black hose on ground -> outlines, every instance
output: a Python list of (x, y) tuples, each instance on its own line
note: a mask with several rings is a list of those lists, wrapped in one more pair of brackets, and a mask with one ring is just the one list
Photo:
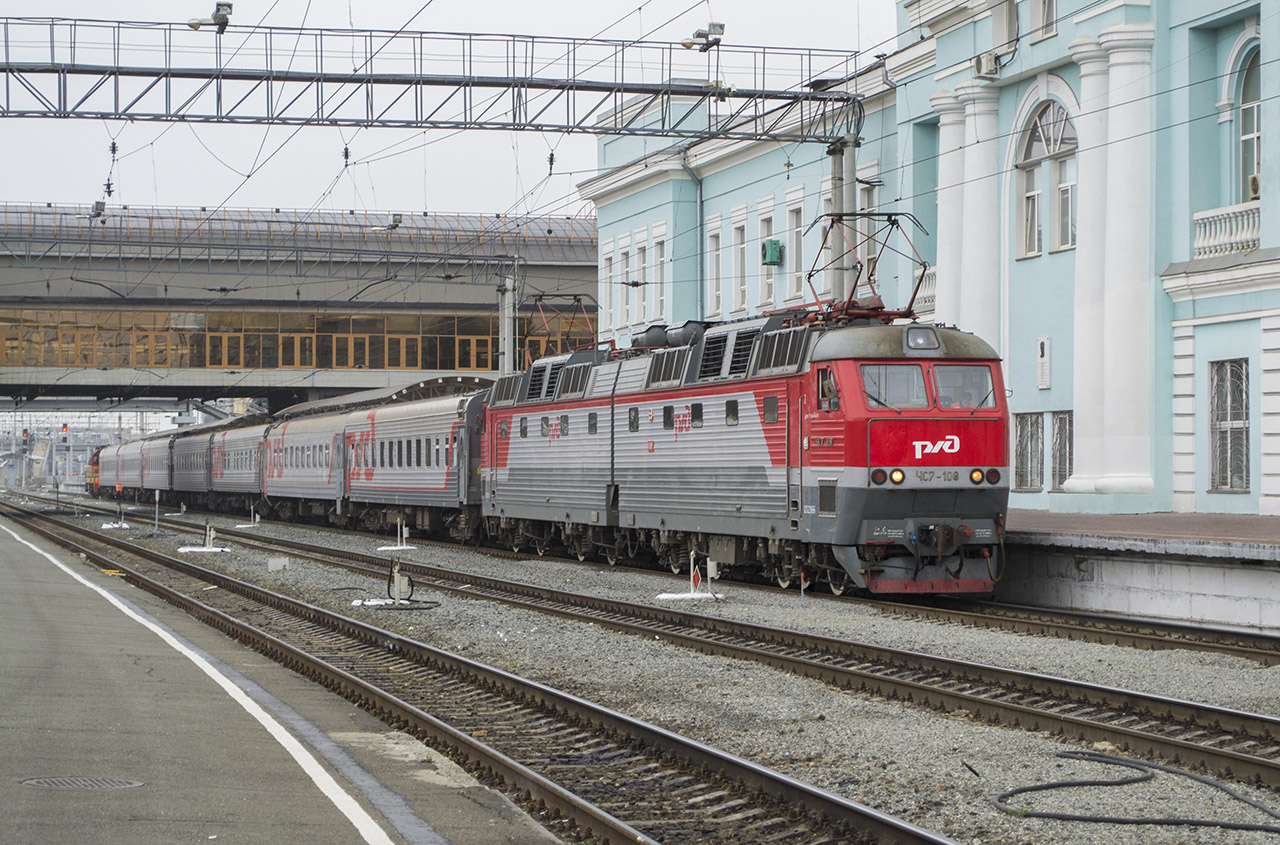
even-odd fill
[(1116, 824), (1214, 827), (1231, 830), (1254, 831), (1280, 833), (1280, 826), (1273, 825), (1172, 817), (1141, 818), (1137, 817), (1098, 816), (1036, 811), (1008, 806), (1007, 800), (1020, 794), (1066, 788), (1085, 787), (1123, 786), (1152, 780), (1158, 771), (1189, 778), (1226, 793), (1236, 799), (1252, 806), (1273, 818), (1280, 819), (1280, 813), (1214, 779), (1168, 766), (1090, 751), (1061, 751), (1056, 757), (1117, 766), (1138, 770), (1140, 774), (1115, 780), (1086, 780), (1064, 781), (1020, 787), (1000, 794), (992, 799), (994, 805), (1004, 813), (1017, 817)]

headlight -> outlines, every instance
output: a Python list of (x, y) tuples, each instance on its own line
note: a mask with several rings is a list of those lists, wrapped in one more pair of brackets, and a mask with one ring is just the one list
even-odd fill
[(974, 485), (981, 484), (984, 479), (984, 473), (982, 469), (976, 468), (971, 471), (969, 478)]
[(895, 485), (900, 484), (905, 480), (905, 473), (900, 469), (893, 469), (890, 474), (890, 479)]

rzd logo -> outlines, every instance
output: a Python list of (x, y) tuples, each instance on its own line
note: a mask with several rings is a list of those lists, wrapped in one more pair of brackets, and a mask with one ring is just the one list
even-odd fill
[(950, 454), (958, 452), (960, 447), (959, 436), (951, 435), (937, 442), (927, 441), (912, 441), (915, 449), (915, 456), (918, 460), (922, 455), (943, 452)]

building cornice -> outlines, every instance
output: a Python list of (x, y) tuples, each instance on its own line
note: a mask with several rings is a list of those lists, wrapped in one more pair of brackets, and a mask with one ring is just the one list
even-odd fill
[(1218, 297), (1280, 290), (1280, 249), (1270, 248), (1233, 256), (1204, 259), (1170, 265), (1161, 276), (1164, 290), (1175, 303), (1201, 300)]

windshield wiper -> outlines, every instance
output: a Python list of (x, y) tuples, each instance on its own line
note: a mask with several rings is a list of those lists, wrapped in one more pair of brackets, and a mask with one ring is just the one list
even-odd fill
[(870, 392), (870, 390), (865, 390), (864, 393), (870, 399), (878, 403), (884, 407), (894, 411), (900, 415), (903, 414), (901, 410), (891, 405), (876, 395)]
[(977, 413), (975, 412), (983, 407), (988, 398), (992, 397), (994, 390), (994, 383), (992, 386), (984, 396), (974, 407), (971, 411), (971, 416)]

